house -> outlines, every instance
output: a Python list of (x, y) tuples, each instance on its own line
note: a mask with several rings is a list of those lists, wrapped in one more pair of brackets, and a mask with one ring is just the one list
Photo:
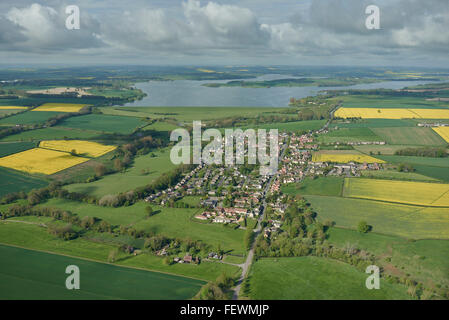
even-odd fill
[(187, 255), (184, 256), (183, 261), (186, 263), (191, 263), (193, 259), (193, 258), (192, 256), (187, 254)]

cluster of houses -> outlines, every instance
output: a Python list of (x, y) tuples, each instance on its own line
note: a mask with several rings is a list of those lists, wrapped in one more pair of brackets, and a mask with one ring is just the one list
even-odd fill
[(263, 234), (264, 238), (269, 238), (273, 235), (278, 232), (281, 226), (281, 221), (277, 220), (269, 220), (268, 223), (267, 227), (264, 230)]
[(172, 188), (167, 189), (151, 195), (145, 198), (145, 202), (156, 202), (159, 198), (160, 200), (159, 204), (163, 205), (172, 199), (177, 200), (182, 198), (182, 194), (183, 188), (191, 179), (193, 177), (203, 168), (203, 165), (201, 164), (184, 176), (184, 178), (180, 181)]
[(197, 219), (217, 223), (237, 223), (241, 222), (246, 218), (256, 218), (260, 213), (260, 205), (262, 193), (257, 191), (250, 195), (241, 191), (237, 191), (232, 194), (235, 196), (233, 207), (223, 207), (223, 202), (224, 197), (210, 197), (202, 201), (201, 200), (201, 205), (207, 209), (194, 217)]
[(197, 264), (200, 262), (200, 258), (198, 257), (193, 257), (192, 255), (188, 254), (183, 257), (184, 258), (177, 257), (173, 258), (173, 262), (176, 263), (190, 263)]

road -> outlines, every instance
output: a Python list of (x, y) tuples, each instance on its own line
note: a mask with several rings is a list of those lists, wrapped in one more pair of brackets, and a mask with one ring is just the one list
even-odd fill
[[(242, 271), (240, 278), (238, 279), (236, 287), (234, 289), (233, 300), (238, 300), (239, 295), (241, 286), (247, 275), (249, 269), (252, 263), (254, 257), (255, 241), (253, 241), (252, 245), (248, 253), (246, 261), (241, 265)], [(266, 199), (266, 195), (275, 179), (276, 175), (272, 175), (269, 179), (265, 187), (263, 194), (262, 211), (260, 215), (258, 220), (257, 227), (253, 230), (254, 234), (254, 239), (256, 239), (259, 234), (262, 230), (262, 222), (264, 219), (267, 204), (265, 200)], [(281, 152), (280, 151), (279, 162), (283, 157), (286, 149), (286, 145), (283, 145)]]

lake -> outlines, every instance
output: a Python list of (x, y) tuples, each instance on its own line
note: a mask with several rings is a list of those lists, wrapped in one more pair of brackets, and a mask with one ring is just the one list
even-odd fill
[[(224, 83), (232, 80), (209, 80), (205, 81), (187, 80), (177, 80), (173, 81), (153, 81), (141, 83), (134, 85), (148, 95), (141, 100), (125, 104), (125, 106), (164, 106), (168, 107), (177, 106), (214, 106), (218, 107), (222, 106), (279, 107), (287, 107), (291, 97), (300, 98), (310, 96), (317, 95), (319, 91), (330, 90), (359, 89), (376, 89), (380, 88), (391, 89), (400, 89), (404, 87), (429, 83), (433, 81), (389, 81), (367, 84), (361, 84), (349, 86), (331, 87), (319, 87), (315, 86), (303, 87), (282, 87), (260, 88), (225, 87), (213, 88), (202, 86), (202, 84), (209, 83)], [(292, 76), (269, 74), (257, 78), (244, 80), (253, 81), (272, 80), (290, 78), (296, 78)]]

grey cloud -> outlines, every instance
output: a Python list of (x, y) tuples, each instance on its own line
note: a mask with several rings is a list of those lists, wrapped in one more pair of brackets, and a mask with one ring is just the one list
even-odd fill
[[(447, 0), (319, 0), (305, 1), (298, 5), (292, 0), (269, 1), (265, 0), (229, 0), (200, 1), (194, 0), (164, 1), (135, 0), (132, 6), (120, 0), (100, 1), (78, 0), (82, 12), (81, 31), (70, 31), (65, 29), (65, 1), (53, 0), (48, 1), (38, 0), (40, 4), (35, 4), (30, 0), (19, 0), (7, 7), (3, 1), (0, 6), (4, 14), (0, 16), (0, 51), (16, 51), (54, 54), (64, 52), (81, 57), (123, 57), (139, 59), (146, 57), (178, 58), (187, 57), (192, 59), (215, 58), (219, 62), (226, 58), (259, 58), (277, 62), (298, 61), (305, 59), (351, 59), (372, 61), (386, 59), (414, 59), (428, 55), (444, 61), (449, 44), (449, 5)], [(379, 5), (381, 12), (381, 30), (366, 30), (365, 25), (365, 7), (371, 4)]]

